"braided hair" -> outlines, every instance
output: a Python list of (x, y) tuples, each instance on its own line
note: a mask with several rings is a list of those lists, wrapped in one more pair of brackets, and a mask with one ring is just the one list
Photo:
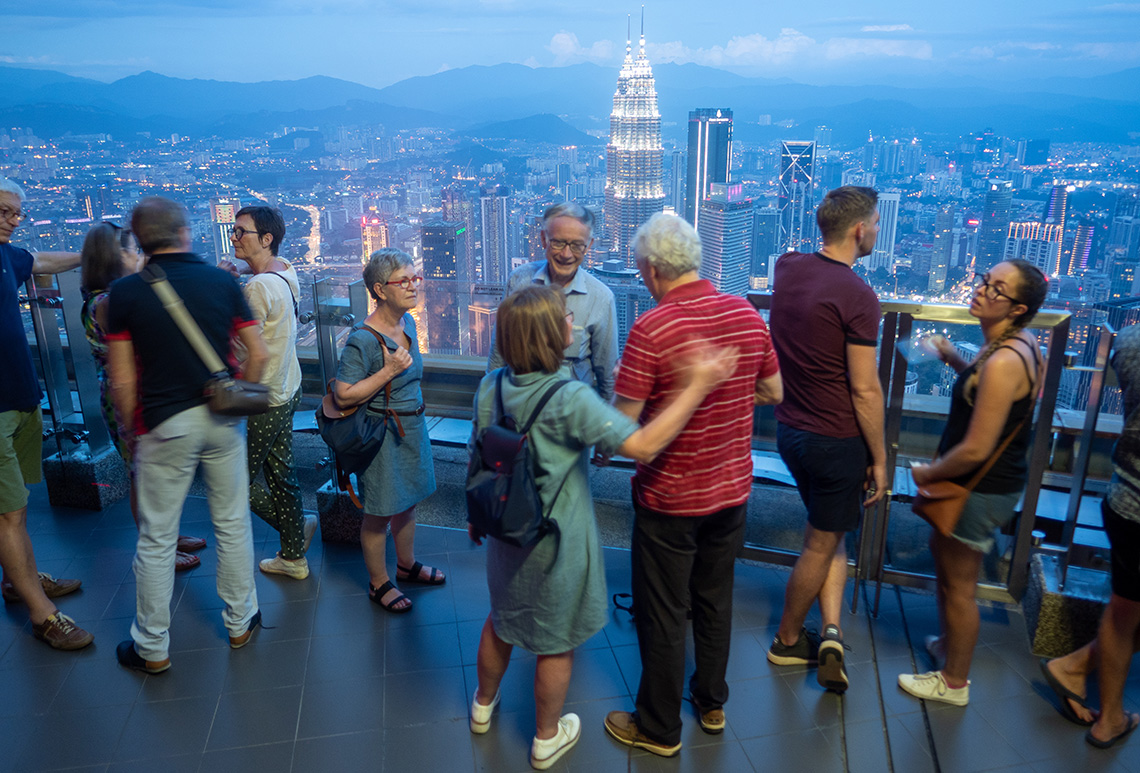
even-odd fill
[(1019, 259), (1012, 259), (1005, 262), (1015, 267), (1020, 275), (1016, 295), (1020, 303), (1028, 308), (1021, 314), (983, 350), (975, 362), (975, 370), (968, 383), (965, 392), (967, 402), (972, 405), (982, 367), (988, 358), (1008, 341), (1018, 336), (1034, 318), (1044, 301), (1048, 290), (1048, 280), (1040, 269), (1030, 262)]

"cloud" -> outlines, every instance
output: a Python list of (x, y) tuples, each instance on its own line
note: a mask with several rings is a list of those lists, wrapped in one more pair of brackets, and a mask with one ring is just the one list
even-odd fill
[(651, 60), (719, 66), (739, 67), (784, 65), (793, 63), (805, 57), (822, 57), (832, 61), (859, 58), (905, 58), (928, 60), (933, 58), (933, 49), (929, 42), (922, 40), (890, 40), (878, 38), (832, 38), (819, 42), (793, 28), (783, 28), (777, 38), (770, 39), (760, 34), (733, 37), (725, 45), (691, 49), (676, 41), (647, 46)]
[(913, 27), (909, 24), (895, 24), (891, 25), (866, 25), (860, 28), (862, 32), (905, 32), (913, 31)]
[(583, 47), (574, 33), (563, 30), (555, 34), (547, 46), (548, 50), (554, 54), (554, 65), (559, 66), (586, 61), (601, 62), (610, 60), (614, 53), (614, 44), (608, 40), (600, 40), (593, 43), (589, 48)]
[(933, 58), (933, 47), (925, 40), (893, 40), (858, 38), (831, 38), (825, 45), (825, 57), (830, 60), (838, 60), (865, 57), (879, 57), (908, 58), (922, 60), (929, 60)]

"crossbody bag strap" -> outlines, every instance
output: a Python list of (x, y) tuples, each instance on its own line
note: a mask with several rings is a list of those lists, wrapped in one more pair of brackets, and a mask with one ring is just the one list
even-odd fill
[[(399, 415), (389, 408), (391, 397), (391, 382), (390, 380), (384, 385), (385, 401), (384, 412), (386, 416), (390, 416), (396, 420), (398, 432), (400, 437), (405, 437), (405, 433)], [(380, 333), (365, 323), (361, 328), (368, 331), (376, 338), (379, 345), (381, 356), (381, 368), (383, 368), (386, 360), (386, 345)]]
[(228, 374), (228, 370), (205, 337), (200, 328), (190, 315), (181, 299), (169, 283), (163, 270), (154, 264), (150, 264), (142, 272), (144, 280), (151, 286), (166, 310), (211, 374)]
[(298, 301), (294, 293), (291, 285), (286, 277), (278, 272), (272, 271), (267, 272), (268, 273), (277, 276), (285, 282), (288, 288), (293, 303), (294, 313), (295, 317), (297, 315), (299, 310)]
[(1035, 409), (1036, 399), (1035, 397), (1026, 415), (995, 450), (966, 486), (966, 489), (971, 491), (976, 487), (1005, 451), (1032, 415)]

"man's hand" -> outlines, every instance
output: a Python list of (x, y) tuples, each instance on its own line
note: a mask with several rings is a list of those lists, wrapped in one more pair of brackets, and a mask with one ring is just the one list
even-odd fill
[(482, 545), (482, 538), (486, 536), (477, 531), (473, 524), (469, 523), (467, 525), (467, 529), (469, 537), (476, 545)]
[(864, 501), (864, 507), (870, 507), (875, 504), (887, 494), (889, 490), (885, 465), (872, 465), (867, 468), (867, 477), (864, 488), (868, 495)]

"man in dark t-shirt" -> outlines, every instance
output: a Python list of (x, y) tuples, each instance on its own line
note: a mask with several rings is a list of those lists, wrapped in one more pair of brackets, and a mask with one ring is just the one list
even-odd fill
[(38, 571), (26, 524), (28, 493), (26, 487), (41, 481), (42, 420), (40, 408), (41, 394), (19, 307), (19, 287), (34, 274), (57, 273), (75, 268), (80, 258), (76, 253), (44, 252), (33, 254), (10, 244), (11, 234), (26, 217), (24, 189), (8, 179), (0, 178), (0, 350), (3, 354), (3, 364), (0, 368), (0, 567), (4, 568), (0, 587), (5, 603), (22, 601), (28, 605), (34, 635), (56, 649), (71, 650), (86, 647), (94, 637), (57, 609), (51, 599), (79, 589), (80, 580), (59, 580)]
[[(185, 497), (198, 466), (202, 468), (217, 543), (217, 587), (232, 648), (244, 646), (261, 620), (254, 584), (254, 565), (245, 448), (239, 420), (210, 412), (203, 389), (211, 374), (141, 273), (121, 278), (111, 288), (108, 312), (108, 356), (113, 398), (122, 431), (138, 436), (135, 454), (139, 536), (134, 565), (137, 588), (137, 611), (130, 638), (118, 645), (117, 656), (123, 666), (155, 675), (169, 668), (169, 630), (178, 529)], [(210, 266), (189, 252), (190, 233), (184, 209), (173, 201), (153, 196), (142, 201), (132, 213), (131, 226), (151, 268), (160, 270), (222, 362), (236, 370), (231, 341), (236, 336), (249, 351), (244, 378), (257, 382), (268, 355), (259, 328), (236, 281), (223, 270)]]
[[(847, 186), (830, 191), (816, 212), (824, 246), (814, 254), (788, 253), (776, 262), (770, 326), (785, 385), (784, 402), (776, 407), (778, 451), (794, 478), (808, 513), (803, 549), (787, 585), (782, 619), (767, 658), (776, 665), (818, 664), (818, 683), (829, 689), (843, 693), (848, 683), (844, 666), (840, 614), (847, 574), (845, 535), (859, 526), (863, 507), (872, 506), (887, 490), (883, 428), (883, 399), (875, 358), (881, 312), (875, 293), (851, 271), (855, 261), (871, 252), (878, 234), (877, 194), (873, 189)], [(818, 598), (824, 637), (804, 629), (805, 616)]]

